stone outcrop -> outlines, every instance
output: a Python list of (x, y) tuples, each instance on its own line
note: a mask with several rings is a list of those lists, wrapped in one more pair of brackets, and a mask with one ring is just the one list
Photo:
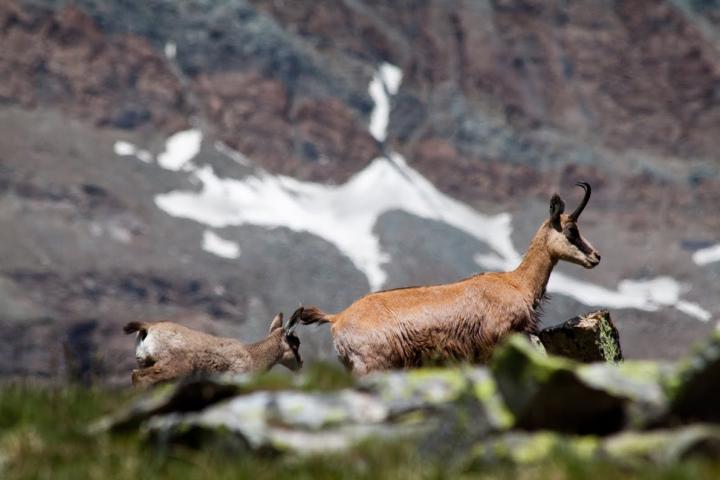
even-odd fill
[(546, 328), (539, 332), (539, 338), (547, 353), (571, 358), (583, 362), (598, 362), (602, 361), (617, 362), (623, 360), (618, 331), (612, 321), (609, 311), (601, 310), (576, 317), (558, 325)]

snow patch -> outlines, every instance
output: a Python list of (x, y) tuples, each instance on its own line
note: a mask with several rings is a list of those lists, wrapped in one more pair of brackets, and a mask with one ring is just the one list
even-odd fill
[(402, 78), (402, 72), (398, 67), (388, 63), (383, 63), (373, 77), (368, 87), (368, 91), (375, 104), (373, 111), (371, 112), (369, 130), (375, 139), (382, 142), (386, 139), (390, 113), (390, 100), (389, 96), (397, 94)]
[(190, 161), (199, 153), (202, 142), (202, 134), (197, 128), (178, 132), (169, 137), (165, 146), (165, 151), (158, 155), (157, 162), (162, 168), (173, 171), (192, 171), (194, 167)]
[(174, 60), (176, 57), (177, 48), (175, 43), (173, 42), (167, 42), (164, 47), (164, 53), (167, 59), (172, 60)]
[(219, 152), (225, 155), (237, 163), (244, 166), (248, 167), (252, 165), (252, 163), (248, 157), (226, 145), (226, 144), (220, 141), (216, 141), (214, 144), (215, 149)]
[(113, 146), (114, 153), (119, 156), (134, 156), (145, 163), (152, 163), (153, 157), (148, 151), (141, 149), (137, 148), (134, 144), (124, 141), (116, 141)]
[(283, 226), (296, 231), (305, 231), (319, 236), (332, 243), (352, 261), (367, 277), (372, 289), (380, 289), (387, 278), (382, 267), (390, 258), (382, 249), (373, 229), (379, 216), (391, 210), (402, 210), (421, 217), (445, 222), (482, 240), (506, 258), (519, 261), (520, 257), (513, 247), (510, 237), (510, 215), (485, 216), (440, 192), (425, 178), (407, 165), (401, 155), (393, 154), (388, 158), (377, 158), (343, 185), (333, 186), (301, 181), (286, 176), (274, 176), (263, 172), (241, 179), (219, 178), (209, 165), (196, 169), (193, 174), (203, 186), (200, 191), (176, 191), (156, 196), (155, 204), (171, 216), (188, 218), (216, 228), (232, 225), (250, 224), (271, 227)]
[(237, 243), (223, 238), (219, 236), (210, 230), (205, 230), (203, 234), (203, 242), (202, 246), (203, 250), (223, 258), (234, 259), (240, 257), (240, 248)]
[(601, 306), (609, 308), (630, 308), (647, 311), (655, 311), (663, 307), (673, 307), (688, 315), (696, 318), (701, 321), (706, 322), (710, 320), (711, 314), (700, 306), (680, 299), (681, 285), (674, 279), (667, 276), (662, 276), (646, 280), (624, 280), (620, 281), (616, 290), (577, 280), (560, 272), (554, 272), (551, 276), (548, 286), (548, 292), (563, 294), (589, 306)]
[(698, 265), (703, 266), (712, 263), (720, 261), (720, 243), (716, 244), (716, 245), (705, 248), (698, 250), (693, 254), (692, 258), (694, 262)]

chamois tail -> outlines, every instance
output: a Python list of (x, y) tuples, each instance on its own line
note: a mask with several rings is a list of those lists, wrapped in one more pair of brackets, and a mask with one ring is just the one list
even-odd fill
[(304, 325), (330, 323), (334, 322), (335, 315), (327, 314), (316, 307), (312, 306), (310, 307), (299, 307), (293, 314), (293, 318), (296, 318)]
[(123, 328), (124, 334), (131, 334), (138, 331), (143, 340), (146, 336), (149, 325), (147, 323), (134, 321), (126, 324)]

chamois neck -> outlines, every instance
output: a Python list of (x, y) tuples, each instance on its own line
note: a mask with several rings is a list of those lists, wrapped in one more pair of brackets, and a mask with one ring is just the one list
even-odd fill
[(516, 283), (528, 296), (532, 302), (533, 306), (537, 306), (545, 293), (547, 284), (551, 273), (557, 261), (549, 252), (547, 246), (547, 230), (543, 225), (533, 238), (527, 251), (520, 264), (512, 273), (515, 278)]
[(255, 369), (260, 370), (268, 370), (277, 363), (283, 357), (283, 349), (281, 336), (275, 333), (271, 333), (268, 337), (260, 341), (247, 345), (247, 350), (251, 357)]

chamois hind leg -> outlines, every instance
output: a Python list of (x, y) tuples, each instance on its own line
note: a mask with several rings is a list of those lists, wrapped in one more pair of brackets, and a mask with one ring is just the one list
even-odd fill
[(357, 357), (353, 357), (348, 363), (349, 363), (352, 374), (357, 377), (361, 377), (365, 376), (371, 372), (370, 367), (361, 359)]
[(169, 368), (168, 364), (161, 364), (157, 363), (146, 368), (134, 369), (132, 373), (132, 385), (138, 387), (147, 387), (161, 382), (175, 379), (182, 375), (183, 370), (178, 370), (177, 365), (173, 368)]

